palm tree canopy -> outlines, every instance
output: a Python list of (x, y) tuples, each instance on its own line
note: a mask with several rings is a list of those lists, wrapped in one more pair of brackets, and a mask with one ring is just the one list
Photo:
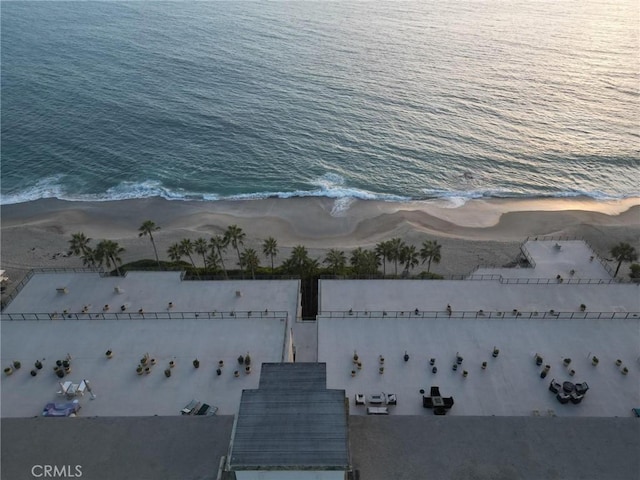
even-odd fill
[(422, 260), (422, 263), (428, 262), (428, 271), (430, 271), (430, 267), (432, 262), (439, 263), (441, 259), (441, 245), (437, 241), (433, 240), (427, 240), (423, 242), (422, 247), (420, 251), (420, 256)]
[(233, 248), (237, 250), (239, 245), (243, 245), (246, 235), (241, 228), (234, 224), (229, 226), (226, 231), (224, 235), (227, 240), (227, 243), (230, 243), (233, 247)]
[(183, 253), (180, 244), (176, 243), (173, 243), (175, 244), (170, 245), (167, 251), (167, 253), (170, 259), (174, 262), (178, 262), (181, 260)]
[(161, 227), (157, 226), (154, 222), (150, 220), (145, 220), (139, 228), (139, 237), (149, 235), (151, 239), (152, 237), (152, 233), (156, 231), (160, 230)]
[(634, 247), (629, 244), (630, 243), (622, 242), (612, 247), (610, 251), (612, 256), (618, 261), (618, 264), (613, 277), (616, 277), (623, 262), (633, 262), (638, 259), (638, 255)]
[(83, 232), (73, 233), (71, 240), (69, 240), (70, 247), (69, 248), (69, 253), (76, 255), (86, 254), (89, 249), (89, 243), (92, 239), (87, 237)]
[(241, 262), (243, 266), (251, 271), (253, 276), (260, 263), (259, 258), (256, 251), (252, 248), (248, 248), (242, 252), (241, 257)]
[(277, 241), (274, 237), (269, 237), (263, 241), (262, 248), (263, 254), (267, 257), (272, 257), (277, 255), (278, 251)]
[(326, 264), (333, 270), (334, 274), (341, 270), (345, 268), (346, 262), (346, 257), (344, 252), (337, 249), (330, 249), (327, 253), (323, 261)]
[(97, 246), (95, 252), (96, 258), (101, 265), (104, 262), (109, 269), (112, 265), (115, 267), (119, 275), (118, 263), (121, 263), (121, 259), (118, 255), (126, 250), (116, 242), (111, 240), (102, 240)]

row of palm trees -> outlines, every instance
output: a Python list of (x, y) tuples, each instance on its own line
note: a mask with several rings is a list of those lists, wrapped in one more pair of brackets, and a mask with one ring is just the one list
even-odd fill
[[(441, 262), (441, 245), (431, 240), (424, 241), (420, 250), (413, 245), (408, 245), (399, 237), (378, 243), (372, 250), (359, 247), (352, 251), (348, 260), (344, 251), (337, 249), (330, 249), (321, 261), (334, 276), (349, 273), (357, 275), (378, 275), (380, 265), (386, 277), (387, 262), (394, 265), (394, 274), (398, 276), (398, 265), (403, 266), (402, 276), (408, 276), (411, 270), (421, 264), (427, 263), (427, 272), (430, 272), (431, 264)], [(237, 265), (242, 273), (248, 273), (254, 278), (261, 265), (259, 253), (253, 248), (244, 248), (246, 233), (236, 225), (230, 225), (223, 234), (215, 235), (208, 240), (202, 237), (193, 240), (186, 238), (169, 246), (167, 254), (172, 263), (178, 264), (186, 258), (197, 273), (199, 269), (193, 255), (201, 256), (204, 272), (221, 272), (228, 279), (228, 269), (224, 262), (225, 254), (228, 248), (234, 249), (237, 256)], [(114, 241), (102, 240), (94, 250), (89, 244), (91, 240), (80, 232), (72, 235), (69, 252), (80, 256), (86, 266), (95, 267), (104, 265), (108, 267), (114, 266), (119, 275), (120, 254), (125, 250)], [(306, 277), (316, 274), (321, 268), (320, 259), (311, 258), (307, 249), (302, 245), (298, 245), (293, 248), (289, 257), (282, 262), (279, 273), (300, 275)], [(138, 230), (139, 237), (148, 236), (152, 245), (157, 265), (161, 268), (161, 263), (153, 234), (161, 229), (152, 220), (145, 220)], [(275, 260), (279, 252), (278, 243), (275, 238), (269, 237), (262, 242), (262, 254), (269, 260), (271, 273), (276, 273)]]
[[(394, 267), (394, 276), (398, 276), (398, 266), (402, 266), (402, 276), (409, 276), (412, 269), (421, 264), (427, 264), (427, 275), (433, 263), (438, 264), (441, 260), (441, 246), (436, 240), (425, 240), (419, 249), (414, 245), (407, 244), (400, 238), (396, 237), (379, 243), (372, 249), (357, 248), (351, 252), (349, 259), (344, 251), (337, 249), (330, 249), (321, 262), (329, 272), (335, 275), (351, 274), (361, 276), (379, 275), (379, 266), (382, 266), (382, 276), (387, 276), (387, 262)], [(224, 261), (226, 251), (230, 246), (237, 255), (237, 264), (242, 274), (247, 273), (254, 277), (261, 267), (260, 256), (254, 248), (244, 248), (245, 232), (236, 225), (229, 225), (223, 234), (215, 235), (208, 240), (202, 237), (193, 240), (186, 238), (169, 246), (167, 253), (170, 260), (178, 265), (186, 257), (196, 273), (201, 270), (196, 264), (193, 254), (201, 256), (204, 273), (222, 273), (228, 279), (228, 269)], [(119, 276), (120, 254), (125, 251), (117, 242), (110, 240), (101, 240), (94, 249), (89, 245), (91, 240), (81, 232), (71, 235), (69, 254), (80, 255), (85, 266), (96, 267), (104, 265), (109, 268), (114, 267)], [(278, 268), (278, 273), (299, 275), (304, 278), (317, 274), (321, 268), (320, 259), (311, 258), (307, 249), (302, 245), (297, 245), (292, 250), (290, 255)], [(631, 244), (623, 242), (611, 248), (610, 252), (618, 262), (614, 277), (616, 276), (623, 262), (634, 262), (639, 258)], [(262, 242), (262, 253), (270, 262), (271, 273), (276, 273), (275, 260), (279, 252), (277, 239), (269, 237)], [(138, 230), (140, 237), (148, 236), (151, 242), (158, 267), (161, 265), (153, 233), (159, 231), (160, 227), (150, 220), (145, 220)]]

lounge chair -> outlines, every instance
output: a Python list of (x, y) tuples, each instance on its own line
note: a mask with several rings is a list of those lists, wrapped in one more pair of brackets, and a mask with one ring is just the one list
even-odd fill
[(432, 386), (430, 389), (430, 396), (433, 397), (440, 397), (441, 395), (438, 386)]
[(386, 394), (386, 404), (389, 405), (397, 405), (397, 398), (396, 394), (390, 393), (392, 394)]
[(554, 393), (556, 394), (562, 389), (562, 385), (559, 383), (554, 380), (556, 379), (552, 379), (549, 386), (549, 390)]
[(446, 409), (451, 409), (454, 404), (454, 400), (453, 397), (445, 397), (444, 399), (443, 397), (444, 407)]
[(585, 395), (579, 394), (575, 391), (570, 394), (570, 399), (573, 404), (580, 404)]
[(366, 396), (363, 394), (355, 394), (355, 405), (364, 405), (366, 402)]
[(367, 407), (367, 414), (370, 415), (388, 415), (388, 408), (386, 407)]
[(427, 396), (423, 396), (423, 407), (426, 408), (433, 408), (433, 401), (431, 397)]
[(585, 382), (581, 383), (579, 383), (575, 384), (575, 390), (577, 394), (583, 395), (586, 393), (589, 388), (588, 384)]

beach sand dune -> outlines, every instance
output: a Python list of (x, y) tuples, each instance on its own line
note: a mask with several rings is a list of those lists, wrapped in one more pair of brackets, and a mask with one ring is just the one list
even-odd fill
[[(138, 236), (138, 227), (149, 218), (162, 228), (154, 235), (160, 256), (166, 260), (168, 246), (184, 238), (210, 237), (224, 232), (228, 225), (236, 224), (246, 232), (245, 246), (254, 248), (261, 254), (261, 241), (270, 236), (277, 238), (280, 252), (276, 260), (281, 262), (297, 244), (305, 245), (312, 256), (321, 260), (329, 248), (349, 250), (359, 246), (369, 248), (386, 239), (400, 236), (405, 242), (419, 246), (425, 239), (435, 239), (442, 244), (442, 262), (431, 270), (444, 275), (464, 275), (479, 266), (501, 266), (515, 259), (521, 242), (530, 237), (549, 235), (585, 238), (603, 257), (607, 257), (610, 247), (621, 241), (629, 242), (640, 252), (640, 198), (606, 202), (583, 199), (502, 200), (498, 199), (472, 200), (459, 207), (440, 200), (404, 203), (356, 200), (351, 201), (348, 209), (336, 209), (336, 200), (319, 197), (304, 198), (206, 202), (169, 201), (158, 198), (104, 202), (71, 202), (49, 199), (1, 207), (1, 247), (0, 268), (5, 269), (13, 282), (19, 281), (29, 269), (43, 267), (82, 267), (80, 258), (67, 255), (68, 241), (73, 233), (82, 232), (94, 240), (113, 239), (126, 249), (122, 257), (124, 262), (154, 257), (148, 238)], [(235, 251), (228, 250), (228, 265), (236, 265)]]

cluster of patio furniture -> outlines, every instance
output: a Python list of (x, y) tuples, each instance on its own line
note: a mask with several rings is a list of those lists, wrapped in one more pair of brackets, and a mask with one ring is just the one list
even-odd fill
[(432, 386), (430, 389), (430, 393), (428, 396), (425, 392), (423, 395), (423, 407), (426, 408), (433, 409), (434, 415), (445, 415), (452, 407), (454, 403), (453, 397), (442, 397), (438, 386)]
[(388, 406), (393, 406), (397, 405), (397, 396), (393, 393), (383, 393), (370, 394), (368, 397), (364, 394), (355, 394), (355, 406), (363, 406), (369, 403), (366, 410), (368, 415), (388, 415), (389, 411)]
[(42, 416), (49, 417), (64, 417), (75, 416), (81, 407), (77, 399), (71, 402), (63, 403), (57, 403), (51, 402), (46, 404), (42, 412)]
[(556, 395), (557, 400), (562, 404), (566, 404), (570, 402), (574, 404), (580, 404), (589, 388), (588, 384), (585, 382), (575, 384), (569, 381), (566, 381), (561, 384), (554, 379), (552, 379), (549, 386), (549, 390)]
[(191, 401), (180, 411), (181, 415), (212, 416), (216, 414), (218, 407), (207, 405), (209, 404), (199, 402), (195, 399)]

